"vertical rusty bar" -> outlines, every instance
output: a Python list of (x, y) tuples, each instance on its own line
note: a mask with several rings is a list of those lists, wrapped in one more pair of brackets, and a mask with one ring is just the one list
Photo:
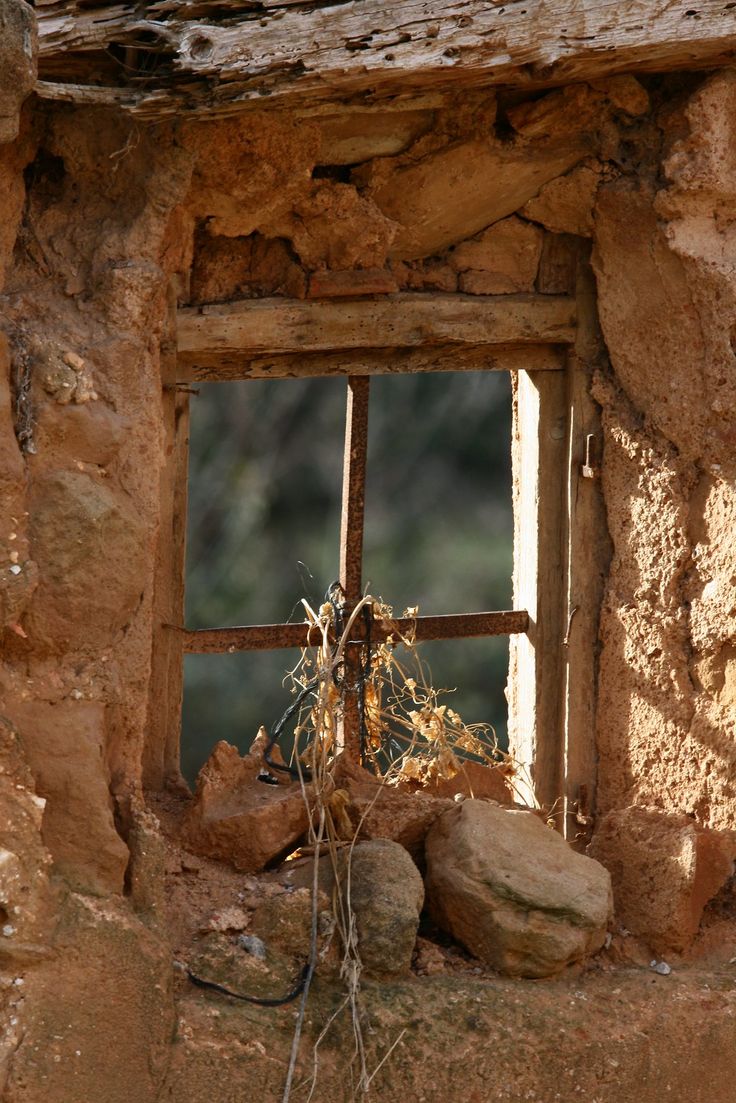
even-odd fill
[[(340, 583), (345, 594), (346, 612), (348, 617), (362, 597), (362, 568), (368, 416), (370, 380), (367, 376), (349, 376), (348, 381), (340, 550)], [(345, 753), (355, 761), (359, 761), (361, 748), (360, 697), (361, 644), (350, 644), (345, 648), (342, 730), (339, 734), (339, 740)]]
[(368, 415), (370, 378), (366, 376), (349, 376), (348, 389), (343, 480), (340, 552), (340, 581), (350, 611), (362, 597), (362, 562)]

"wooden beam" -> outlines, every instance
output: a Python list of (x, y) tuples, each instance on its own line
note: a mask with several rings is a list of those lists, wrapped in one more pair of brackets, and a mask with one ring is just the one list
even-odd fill
[(173, 279), (168, 288), (169, 311), (166, 330), (161, 345), (162, 419), (164, 465), (159, 480), (160, 520), (156, 552), (153, 601), (154, 621), (147, 721), (142, 768), (144, 785), (157, 790), (180, 782), (179, 762), (183, 687), (183, 640), (165, 628), (166, 622), (181, 623), (184, 617), (185, 543), (187, 524), (187, 485), (189, 442), (189, 395), (176, 389), (177, 358), (175, 337), (177, 284)]
[(545, 370), (558, 371), (565, 368), (564, 346), (544, 345), (518, 346), (465, 346), (459, 351), (457, 347), (435, 346), (413, 349), (376, 349), (343, 352), (297, 353), (251, 358), (248, 353), (180, 356), (177, 378), (179, 382), (227, 382), (245, 379), (279, 379), (357, 375), (375, 375), (438, 372)]
[(483, 296), (406, 293), (375, 299), (331, 301), (304, 301), (279, 298), (244, 301), (195, 309), (183, 309), (178, 312), (178, 352), (180, 365), (217, 366), (223, 359), (260, 357), (277, 354), (304, 354), (339, 350), (413, 348), (436, 345), (456, 347), (486, 345), (571, 344), (575, 337), (575, 300), (568, 296)]
[(736, 48), (736, 10), (719, 0), (595, 0), (559, 0), (553, 5), (534, 0), (525, 3), (491, 4), (484, 0), (356, 0), (325, 5), (324, 0), (231, 2), (226, 7), (218, 0), (174, 4), (169, 0), (156, 0), (136, 9), (125, 3), (92, 6), (85, 0), (38, 1), (36, 7), (40, 36), (40, 94), (56, 99), (60, 83), (78, 87), (70, 96), (82, 95), (82, 85), (106, 84), (113, 98), (126, 86), (127, 106), (140, 114), (158, 118), (188, 110), (207, 112), (365, 97), (373, 100), (407, 94), (498, 85), (537, 88), (592, 79), (632, 70), (661, 71), (732, 65)]
[(529, 610), (528, 634), (511, 638), (508, 690), (510, 752), (520, 767), (516, 783), (521, 795), (530, 803), (536, 798), (561, 832), (564, 825), (562, 796), (563, 760), (562, 703), (564, 676), (566, 516), (564, 494), (567, 482), (567, 387), (564, 373), (518, 373), (513, 379), (513, 423), (512, 456), (514, 496), (514, 605)]
[(568, 523), (564, 695), (563, 701), (565, 837), (581, 849), (589, 842), (594, 822), (597, 773), (596, 718), (600, 611), (611, 552), (601, 487), (602, 434), (599, 410), (590, 393), (591, 376), (605, 360), (606, 352), (598, 324), (595, 280), (588, 261), (589, 246), (577, 240), (572, 254), (577, 263), (578, 332), (576, 342), (569, 354), (567, 375), (569, 416), (567, 508)]

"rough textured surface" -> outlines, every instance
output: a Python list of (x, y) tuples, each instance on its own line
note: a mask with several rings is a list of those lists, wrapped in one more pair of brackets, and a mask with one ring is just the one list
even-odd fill
[(135, 1085), (135, 1098), (142, 1103), (156, 1102), (168, 1064), (173, 1024), (172, 975), (168, 946), (162, 938), (131, 915), (124, 902), (110, 900), (103, 902), (72, 894), (60, 910), (58, 925), (49, 948), (53, 956), (48, 966), (23, 970), (22, 1005), (16, 1008), (15, 1018), (23, 1022), (22, 1036), (7, 1078), (6, 1097), (11, 1103), (36, 1103), (52, 1093), (65, 1103), (84, 1103), (98, 1095), (102, 1080), (106, 1102), (123, 1103), (130, 1099), (131, 1085)]
[(260, 870), (276, 858), (285, 854), (307, 830), (309, 822), (305, 793), (298, 782), (275, 785), (259, 783), (258, 776), (266, 767), (258, 747), (254, 747), (248, 755), (241, 757), (235, 747), (220, 740), (198, 775), (196, 792), (185, 826), (184, 837), (193, 852), (231, 862), (237, 869), (250, 872)]
[[(709, 3), (653, 8), (650, 0), (628, 0), (623, 11), (615, 0), (602, 0), (583, 8), (578, 0), (566, 0), (550, 11), (464, 0), (397, 7), (375, 0), (324, 17), (322, 6), (311, 0), (295, 11), (234, 5), (245, 13), (219, 26), (220, 8), (215, 0), (196, 5), (199, 18), (193, 20), (190, 6), (173, 13), (165, 0), (156, 0), (131, 24), (127, 10), (101, 18), (99, 8), (69, 0), (42, 13), (42, 76), (89, 85), (101, 55), (110, 44), (144, 45), (141, 58), (134, 51), (127, 68), (146, 82), (141, 90), (119, 87), (124, 80), (115, 68), (106, 78), (112, 90), (51, 84), (42, 89), (49, 97), (137, 105), (155, 117), (188, 107), (229, 110), (268, 97), (274, 103), (293, 105), (369, 93), (371, 99), (439, 89), (451, 90), (498, 83), (530, 88), (597, 78), (630, 70), (663, 70), (731, 63), (736, 35), (726, 7)], [(147, 61), (152, 42), (165, 57), (152, 87)], [(174, 78), (179, 73), (186, 79), (178, 89)], [(78, 55), (68, 64), (71, 49)]]
[(532, 813), (499, 808), (486, 802), (466, 800), (457, 808), (443, 814), (430, 831), (426, 840), (428, 908), (435, 921), (482, 960), (509, 975), (533, 977), (551, 976), (602, 947), (612, 910), (610, 877), (602, 865), (571, 850), (563, 840)]
[[(363, 987), (370, 1019), (369, 1067), (374, 1069), (405, 1030), (373, 1084), (382, 1099), (453, 1099), (460, 1081), (470, 1102), (524, 1098), (660, 1103), (668, 1085), (694, 1101), (731, 1103), (733, 907), (730, 883), (702, 909), (727, 872), (735, 813), (736, 612), (733, 599), (736, 465), (734, 459), (736, 280), (733, 263), (735, 75), (600, 80), (594, 75), (635, 58), (647, 70), (663, 55), (641, 53), (643, 26), (676, 28), (660, 46), (690, 66), (728, 40), (733, 13), (717, 8), (624, 9), (600, 0), (579, 22), (556, 10), (554, 31), (540, 39), (524, 6), (445, 9), (437, 20), (419, 12), (410, 41), (396, 41), (404, 6), (344, 5), (336, 9), (269, 7), (248, 22), (249, 35), (293, 42), (294, 19), (316, 45), (268, 82), (262, 69), (205, 89), (214, 111), (242, 93), (259, 103), (250, 116), (152, 127), (112, 110), (29, 102), (18, 116), (24, 78), (0, 63), (0, 120), (21, 126), (17, 141), (0, 143), (0, 700), (22, 736), (6, 726), (0, 777), (0, 1004), (8, 1026), (0, 1042), (0, 1083), (10, 1103), (80, 1103), (105, 1092), (106, 1099), (172, 1100), (281, 1098), (294, 1007), (263, 1011), (171, 983), (171, 955), (214, 965), (221, 980), (274, 995), (293, 983), (296, 958), (283, 952), (268, 974), (236, 945), (258, 907), (259, 889), (225, 863), (181, 852), (179, 827), (159, 830), (140, 793), (146, 745), (176, 779), (176, 729), (158, 724), (161, 699), (177, 687), (150, 679), (163, 647), (156, 564), (167, 545), (170, 386), (177, 378), (169, 316), (174, 304), (349, 291), (381, 297), (394, 287), (452, 293), (479, 287), (478, 246), (509, 228), (529, 244), (546, 228), (535, 289), (542, 297), (570, 291), (570, 233), (591, 238), (605, 348), (592, 353), (603, 429), (593, 446), (599, 482), (571, 484), (570, 505), (601, 485), (614, 553), (606, 586), (597, 666), (598, 804), (578, 808), (580, 830), (594, 829), (616, 880), (619, 924), (629, 917), (654, 945), (683, 948), (671, 977), (651, 973), (647, 950), (616, 927), (612, 947), (579, 972), (544, 987), (504, 981), (451, 945), (420, 954), (423, 963), (444, 963), (436, 975)], [(123, 78), (125, 100), (153, 99), (192, 7), (167, 8), (167, 49), (150, 51), (143, 22), (108, 7), (109, 24), (90, 6), (75, 8), (91, 37), (64, 55), (63, 80), (93, 64), (98, 96)], [(397, 837), (421, 856), (424, 834), (446, 800), (399, 793), (368, 816), (364, 830)], [(356, 1081), (344, 1064), (355, 1042), (348, 1018), (323, 1045), (316, 1098), (348, 1098)], [(345, 992), (319, 970), (305, 1024), (302, 1073), (310, 1076), (313, 1043)], [(302, 115), (272, 111), (278, 97), (316, 88), (333, 103)], [(377, 103), (399, 87), (418, 51), (428, 96)], [(673, 872), (656, 896), (650, 893), (646, 846)], [(468, 86), (514, 72), (525, 87), (495, 94)], [(335, 104), (335, 87), (371, 88), (371, 103)], [(553, 79), (567, 57), (574, 88), (528, 94)], [(53, 4), (35, 9), (61, 38), (72, 31)], [(309, 69), (333, 36), (338, 68)], [(207, 71), (207, 42), (188, 38), (199, 73)], [(527, 261), (503, 277), (529, 287), (532, 265)], [(202, 104), (193, 85), (157, 101), (165, 112), (181, 94)], [(357, 778), (351, 816), (372, 799)], [(466, 90), (447, 101), (436, 93), (444, 80)], [(122, 17), (128, 22), (118, 48), (104, 49)], [(518, 35), (525, 35), (524, 70), (513, 70)], [(477, 259), (461, 270), (450, 264), (451, 250)], [(371, 30), (345, 46), (346, 27)], [(237, 34), (216, 11), (214, 30)], [(498, 27), (514, 29), (499, 52)], [(77, 897), (69, 884), (106, 895)]]
[(351, 833), (357, 831), (361, 839), (373, 840), (384, 839), (399, 843), (418, 861), (423, 861), (424, 841), (428, 830), (437, 817), (450, 806), (450, 797), (414, 791), (405, 786), (396, 787), (380, 784), (371, 773), (341, 757), (334, 772), (337, 795), (344, 807)]
[(595, 216), (595, 263), (601, 318), (614, 376), (599, 381), (596, 396), (603, 407), (605, 440), (603, 483), (614, 553), (602, 618), (598, 744), (600, 756), (599, 803), (603, 812), (635, 805), (656, 807), (670, 814), (688, 813), (702, 826), (727, 829), (735, 824), (734, 788), (733, 639), (736, 627), (733, 599), (733, 430), (729, 413), (736, 400), (736, 375), (731, 340), (736, 314), (736, 285), (727, 246), (731, 231), (726, 209), (734, 193), (733, 116), (736, 88), (732, 72), (709, 77), (693, 94), (661, 114), (662, 132), (649, 133), (643, 148), (645, 159), (662, 154), (665, 179), (661, 190), (645, 174), (605, 185), (600, 191)]
[(35, 702), (17, 703), (11, 712), (34, 779), (36, 791), (46, 802), (42, 826), (43, 841), (53, 856), (55, 866), (74, 888), (94, 893), (121, 892), (129, 851), (115, 829), (109, 779), (104, 760), (104, 707), (100, 703), (68, 700), (54, 704)]
[(360, 960), (368, 975), (383, 977), (409, 973), (424, 897), (424, 888), (419, 871), (404, 847), (387, 839), (376, 839), (356, 844), (350, 857), (349, 875), (343, 863), (341, 885), (347, 906), (355, 913)]
[(534, 289), (542, 248), (543, 234), (538, 228), (516, 217), (512, 217), (498, 222), (479, 235), (456, 246), (448, 255), (449, 265), (460, 273), (459, 291), (475, 294), (503, 294), (523, 292), (530, 292)]
[(666, 815), (659, 811), (640, 808), (629, 808), (609, 813), (602, 818), (589, 853), (608, 869), (612, 878), (617, 917), (627, 929), (644, 940), (658, 954), (680, 953), (689, 947), (698, 930), (705, 906), (733, 875), (736, 856), (736, 833), (711, 831), (701, 827), (684, 815)]
[(576, 167), (570, 172), (546, 184), (535, 197), (525, 204), (521, 211), (524, 217), (539, 223), (554, 233), (568, 233), (591, 238), (593, 231), (593, 211), (597, 190), (601, 183), (602, 166), (596, 161), (592, 160)]
[(18, 136), (20, 112), (23, 102), (33, 89), (36, 80), (37, 42), (36, 23), (32, 9), (24, 0), (3, 0), (0, 4), (0, 144), (13, 141)]

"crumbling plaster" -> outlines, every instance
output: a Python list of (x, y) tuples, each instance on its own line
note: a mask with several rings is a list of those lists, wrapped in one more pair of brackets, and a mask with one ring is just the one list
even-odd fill
[[(594, 390), (603, 418), (602, 484), (613, 551), (602, 612), (597, 724), (599, 817), (602, 855), (626, 853), (630, 807), (655, 809), (671, 830), (691, 822), (726, 832), (736, 828), (735, 762), (736, 648), (733, 424), (736, 293), (731, 244), (736, 155), (736, 78), (726, 72), (657, 85), (651, 110), (639, 85), (576, 86), (503, 111), (512, 134), (487, 140), (496, 119), (496, 96), (473, 93), (434, 111), (406, 111), (392, 140), (391, 116), (370, 115), (373, 138), (360, 151), (364, 164), (349, 177), (313, 174), (314, 166), (345, 164), (330, 148), (361, 138), (361, 115), (342, 125), (263, 112), (217, 121), (148, 125), (113, 111), (28, 103), (18, 118), (23, 82), (2, 100), (13, 120), (0, 135), (0, 269), (3, 342), (0, 346), (0, 611), (2, 615), (0, 821), (9, 858), (0, 875), (17, 936), (0, 944), (9, 1030), (0, 1050), (0, 1095), (15, 1103), (45, 1098), (44, 1077), (54, 1076), (55, 1097), (68, 1103), (94, 1097), (104, 1067), (108, 1100), (126, 1099), (131, 1075), (140, 1100), (208, 1098), (212, 1066), (199, 1007), (182, 1010), (178, 1046), (170, 1045), (174, 1021), (169, 942), (155, 883), (162, 874), (161, 839), (143, 808), (141, 776), (153, 631), (153, 589), (163, 464), (159, 343), (166, 330), (169, 286), (196, 302), (252, 294), (307, 295), (315, 274), (367, 269), (398, 287), (491, 293), (533, 289), (528, 267), (544, 231), (592, 236), (601, 323), (610, 360), (600, 364)], [(280, 1077), (258, 1051), (238, 1048), (238, 1062), (269, 1099)], [(482, 155), (488, 191), (500, 172), (503, 195), (478, 198), (479, 181), (467, 174)], [(606, 1103), (630, 1097), (600, 1076)], [(544, 1072), (527, 1073), (528, 1084), (544, 1089)], [(638, 886), (621, 875), (619, 891), (635, 894)], [(242, 257), (229, 273), (222, 255)]]

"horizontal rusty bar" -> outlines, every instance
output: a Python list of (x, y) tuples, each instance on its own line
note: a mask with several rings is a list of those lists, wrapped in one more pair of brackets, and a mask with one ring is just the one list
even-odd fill
[[(404, 618), (388, 621), (376, 619), (372, 622), (371, 637), (375, 643), (391, 637), (405, 636), (421, 641), (526, 633), (529, 623), (528, 612), (519, 610)], [(302, 624), (277, 624), (195, 630), (177, 629), (183, 637), (183, 650), (187, 653), (229, 653), (242, 651), (296, 648), (319, 644), (322, 634), (315, 628)], [(355, 625), (354, 639), (358, 643), (364, 636), (364, 621), (358, 620)]]
[(373, 639), (385, 638), (398, 632), (403, 636), (412, 637), (418, 642), (436, 640), (517, 634), (527, 632), (530, 618), (525, 610), (513, 610), (406, 618), (385, 622), (374, 620), (371, 631)]
[(189, 653), (223, 653), (253, 650), (269, 650), (285, 648), (300, 648), (310, 645), (318, 645), (321, 639), (321, 632), (304, 622), (292, 624), (273, 624), (193, 630), (181, 630), (184, 638), (184, 652)]

